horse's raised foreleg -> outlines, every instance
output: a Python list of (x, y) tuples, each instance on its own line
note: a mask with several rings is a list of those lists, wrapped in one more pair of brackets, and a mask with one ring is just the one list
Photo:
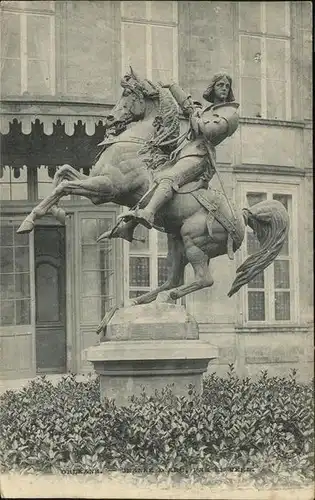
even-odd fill
[(84, 196), (88, 198), (94, 203), (105, 203), (112, 200), (114, 191), (112, 183), (106, 176), (98, 176), (97, 177), (87, 178), (86, 180), (68, 181), (63, 181), (53, 190), (52, 194), (47, 197), (39, 203), (25, 219), (19, 228), (17, 232), (22, 233), (27, 233), (33, 230), (36, 218), (40, 218), (46, 214), (62, 197), (70, 194), (74, 194)]
[(65, 165), (60, 168), (60, 169), (56, 171), (52, 184), (54, 188), (58, 186), (63, 180), (85, 180), (89, 178), (89, 176), (85, 176), (87, 175), (81, 173), (74, 168), (69, 165)]
[(168, 280), (155, 289), (136, 298), (131, 300), (132, 305), (144, 304), (149, 303), (156, 299), (161, 292), (171, 289), (180, 285), (184, 282), (184, 273), (187, 262), (184, 252), (183, 242), (182, 242), (181, 238), (168, 235), (168, 254), (167, 258), (168, 262)]
[[(64, 165), (56, 172), (52, 184), (53, 188), (55, 188), (64, 180), (84, 180), (90, 178), (87, 176), (79, 172), (75, 169), (69, 165)], [(56, 218), (60, 223), (64, 224), (66, 215), (65, 210), (57, 206), (58, 202), (49, 210)]]

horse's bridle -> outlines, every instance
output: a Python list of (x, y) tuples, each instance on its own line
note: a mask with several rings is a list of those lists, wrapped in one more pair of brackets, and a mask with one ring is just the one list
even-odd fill
[[(127, 74), (121, 80), (121, 86), (124, 90), (130, 91), (133, 95), (133, 102), (140, 99), (142, 105), (146, 97), (150, 97), (153, 98), (158, 97), (158, 90), (150, 82), (145, 80), (141, 81), (131, 75)], [(109, 138), (110, 135), (117, 136), (126, 130), (128, 124), (134, 120), (125, 120), (121, 119), (107, 129), (105, 137)], [(143, 118), (141, 116), (137, 119), (141, 120)], [(120, 142), (119, 140), (114, 142)], [(135, 142), (133, 141), (127, 141), (130, 142)]]

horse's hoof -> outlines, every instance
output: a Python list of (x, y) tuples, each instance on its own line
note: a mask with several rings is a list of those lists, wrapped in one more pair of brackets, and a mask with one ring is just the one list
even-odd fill
[(123, 219), (125, 223), (127, 223), (131, 221), (134, 221), (142, 225), (148, 229), (152, 229), (154, 222), (154, 214), (153, 214), (145, 209), (139, 209), (135, 210), (132, 210), (118, 216), (119, 220)]
[(109, 239), (114, 237), (113, 233), (112, 235), (112, 230), (108, 230), (110, 231), (106, 231), (100, 235), (97, 239), (97, 242), (99, 242), (105, 239)]
[(17, 233), (22, 234), (26, 233), (30, 233), (34, 228), (34, 223), (31, 221), (27, 219), (25, 219), (17, 230)]
[(129, 299), (131, 300), (127, 300), (124, 304), (124, 306), (125, 308), (130, 307), (137, 305), (138, 305), (137, 300), (135, 299)]
[(120, 238), (124, 239), (129, 242), (133, 242), (133, 237), (134, 227), (130, 228), (120, 227), (121, 228), (116, 228), (114, 231), (112, 230), (107, 231), (103, 233), (98, 237), (97, 242), (99, 242), (103, 240), (103, 239)]
[(61, 208), (59, 208), (53, 207), (56, 208), (53, 213), (53, 214), (58, 221), (63, 225), (65, 225), (66, 219), (66, 212)]
[(176, 303), (176, 299), (173, 299), (171, 293), (171, 291), (162, 291), (157, 295), (156, 300), (157, 303), (167, 303), (174, 304)]
[(106, 332), (106, 328), (108, 324), (119, 308), (118, 306), (113, 306), (105, 315), (101, 322), (98, 326), (96, 330), (96, 334), (104, 333), (105, 336)]
[(124, 218), (131, 216), (129, 215), (133, 216), (134, 212), (134, 210), (127, 210), (129, 211), (119, 214), (118, 213), (117, 220), (117, 221), (124, 220), (126, 219)]

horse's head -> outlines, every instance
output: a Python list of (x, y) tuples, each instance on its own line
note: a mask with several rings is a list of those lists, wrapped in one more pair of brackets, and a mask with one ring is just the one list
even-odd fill
[(122, 94), (118, 102), (114, 107), (106, 118), (106, 127), (115, 129), (116, 133), (119, 133), (126, 128), (129, 123), (144, 119), (148, 108), (148, 101), (157, 100), (159, 96), (158, 90), (149, 80), (141, 80), (130, 67), (130, 73), (126, 74), (121, 80), (121, 86), (124, 88)]

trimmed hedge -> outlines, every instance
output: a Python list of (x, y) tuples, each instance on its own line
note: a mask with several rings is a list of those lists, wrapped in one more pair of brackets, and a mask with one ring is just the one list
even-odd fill
[(10, 470), (30, 472), (78, 474), (76, 473), (100, 473), (108, 471), (171, 475), (176, 473), (185, 476), (201, 477), (208, 473), (246, 472), (258, 483), (271, 478), (278, 483), (304, 483), (312, 480), (314, 464), (313, 392), (312, 385), (304, 385), (296, 382), (296, 372), (292, 371), (290, 378), (270, 377), (264, 371), (256, 381), (237, 378), (232, 364), (226, 378), (211, 375), (205, 379), (203, 396), (197, 396), (191, 387), (189, 398), (174, 396), (170, 387), (152, 397), (143, 394), (138, 398), (133, 398), (128, 408), (117, 408), (113, 401), (100, 402), (98, 379), (88, 378), (87, 382), (77, 382), (74, 375), (67, 375), (55, 386), (44, 377), (37, 379), (19, 391), (7, 391), (0, 397), (0, 434), (1, 446), (0, 467), (3, 472)]

